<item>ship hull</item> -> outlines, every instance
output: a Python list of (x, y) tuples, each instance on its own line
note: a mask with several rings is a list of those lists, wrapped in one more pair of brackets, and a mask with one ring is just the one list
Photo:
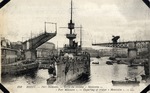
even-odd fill
[(35, 62), (33, 63), (25, 64), (19, 63), (21, 64), (15, 64), (17, 65), (12, 64), (2, 65), (2, 76), (9, 75), (18, 75), (28, 73), (37, 71), (38, 69), (39, 64)]
[[(60, 58), (59, 63), (58, 61), (55, 65), (56, 71), (56, 77), (55, 75), (56, 81), (53, 83), (58, 84), (68, 84), (66, 83), (71, 82), (83, 76), (87, 76), (86, 77), (90, 75), (90, 57), (89, 57), (90, 55), (86, 56), (74, 56), (74, 58), (66, 58), (62, 56)], [(51, 76), (48, 80), (54, 80), (53, 78), (51, 79)], [(48, 81), (46, 82), (50, 82), (52, 81)]]
[(85, 75), (90, 75), (90, 74), (87, 67), (82, 63), (76, 64), (78, 63), (70, 63), (70, 68), (69, 66), (68, 71), (66, 67), (67, 67), (67, 64), (62, 64), (64, 63), (60, 64), (57, 64), (57, 68), (59, 68), (57, 72), (57, 79), (56, 83), (61, 83), (59, 82), (64, 83), (66, 83), (71, 82), (81, 77), (81, 76), (87, 74)]

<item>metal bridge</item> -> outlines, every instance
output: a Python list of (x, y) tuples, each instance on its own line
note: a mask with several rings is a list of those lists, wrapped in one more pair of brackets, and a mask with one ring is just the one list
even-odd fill
[[(49, 22), (45, 22), (45, 32), (44, 32), (41, 34), (40, 34), (37, 36), (25, 41), (25, 42), (22, 43), (22, 45), (25, 56), (26, 59), (35, 60), (37, 57), (36, 52), (36, 48), (37, 48), (49, 40), (56, 36), (57, 32), (57, 24), (55, 23)], [(47, 23), (52, 24), (56, 25), (55, 26), (55, 30), (56, 29), (54, 33), (50, 33), (46, 32), (46, 25)]]
[[(45, 22), (44, 26), (45, 24), (45, 32), (42, 33), (37, 36), (25, 41), (24, 43), (23, 41), (23, 50), (34, 50), (49, 40), (56, 36), (57, 32), (57, 23), (49, 22)], [(55, 32), (51, 33), (46, 32), (46, 26), (47, 24), (51, 24), (55, 25)]]
[(24, 42), (23, 41), (23, 46), (24, 50), (28, 50), (35, 49), (38, 47), (52, 38), (56, 36), (56, 32), (54, 33), (49, 33), (45, 32), (36, 37), (30, 39)]
[(142, 41), (134, 41), (122, 42), (118, 42), (114, 44), (115, 43), (94, 43), (91, 45), (96, 46), (110, 47), (123, 48), (129, 48), (130, 45), (128, 45), (132, 43), (134, 46), (132, 47), (139, 48), (147, 48), (149, 43), (150, 43), (150, 40), (146, 40)]

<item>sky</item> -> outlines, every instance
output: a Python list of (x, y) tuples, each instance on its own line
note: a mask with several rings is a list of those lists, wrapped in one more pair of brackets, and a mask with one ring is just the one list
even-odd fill
[[(96, 42), (97, 43), (102, 43), (111, 42), (112, 36), (113, 35), (118, 35), (121, 37), (119, 41), (125, 41), (146, 40), (150, 40), (150, 25), (149, 27), (150, 21), (150, 9), (144, 4), (142, 0), (73, 0), (73, 23), (74, 21), (76, 27), (79, 27), (81, 24), (83, 28), (82, 34), (83, 32), (83, 46), (92, 46), (91, 44)], [(11, 41), (22, 41), (26, 40), (30, 37), (32, 32), (32, 37), (37, 35), (40, 33), (44, 32), (44, 22), (53, 22), (57, 23), (58, 28), (58, 32), (57, 35), (52, 39), (48, 41), (56, 44), (60, 47), (67, 43), (68, 43), (68, 41), (65, 36), (65, 34), (69, 33), (69, 29), (65, 28), (59, 28), (62, 27), (67, 27), (67, 25), (70, 19), (70, 4), (71, 0), (11, 0), (9, 3), (0, 10), (0, 30), (1, 36), (5, 36), (7, 38)], [(47, 25), (47, 32), (55, 32), (54, 25)], [(78, 35), (76, 41), (79, 41), (80, 31), (79, 29), (75, 29), (75, 33), (79, 34)]]

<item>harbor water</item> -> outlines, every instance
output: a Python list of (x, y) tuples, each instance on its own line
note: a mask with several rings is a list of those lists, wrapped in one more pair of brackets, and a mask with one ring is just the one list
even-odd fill
[[(115, 63), (112, 65), (107, 65), (106, 62), (108, 59), (108, 57), (103, 57), (98, 59), (96, 58), (91, 58), (91, 74), (88, 80), (85, 80), (86, 82), (78, 80), (77, 80), (69, 84), (86, 85), (90, 85), (109, 86), (113, 86), (111, 82), (113, 80), (119, 81), (120, 80), (125, 80), (125, 77), (129, 78), (130, 80), (134, 80), (135, 78), (136, 77), (138, 81), (143, 82), (140, 75), (144, 74), (144, 68), (145, 67), (141, 66), (136, 67), (138, 68), (128, 67), (128, 65), (123, 64), (119, 64)], [(26, 74), (28, 75), (6, 77), (2, 79), (4, 85), (15, 85), (13, 84), (20, 85), (47, 85), (47, 81), (46, 81), (49, 77), (48, 70), (46, 69), (40, 69), (34, 74), (35, 73)], [(100, 63), (98, 64), (92, 64), (93, 61), (97, 61)], [(144, 83), (140, 83), (140, 85), (142, 84), (146, 84)]]

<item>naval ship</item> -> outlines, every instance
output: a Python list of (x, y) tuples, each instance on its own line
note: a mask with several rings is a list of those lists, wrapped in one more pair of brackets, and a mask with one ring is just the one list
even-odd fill
[(69, 23), (68, 24), (68, 28), (70, 31), (70, 33), (68, 34), (66, 34), (66, 38), (69, 39), (69, 45), (65, 44), (62, 50), (61, 49), (58, 56), (54, 58), (55, 62), (55, 64), (52, 64), (51, 68), (49, 68), (49, 74), (54, 74), (48, 79), (47, 80), (47, 84), (48, 84), (57, 83), (55, 84), (61, 83), (65, 83), (70, 82), (77, 79), (81, 77), (85, 78), (89, 76), (90, 74), (90, 55), (89, 53), (82, 50), (82, 47), (81, 42), (79, 46), (77, 41), (76, 43), (74, 40), (75, 39), (76, 39), (77, 34), (75, 34), (73, 33), (73, 29), (75, 29), (75, 24), (73, 23), (72, 16), (72, 0), (71, 2), (71, 18)]

